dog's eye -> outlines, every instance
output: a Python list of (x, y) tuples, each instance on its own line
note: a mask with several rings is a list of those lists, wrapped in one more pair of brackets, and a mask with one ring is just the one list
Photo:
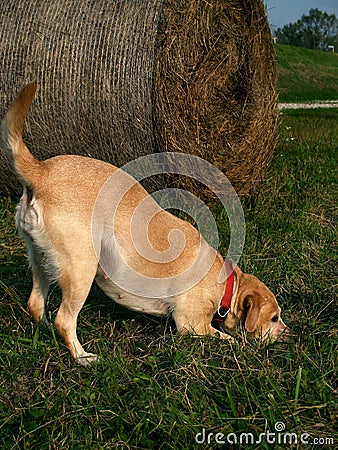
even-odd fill
[(279, 318), (278, 317), (276, 314), (275, 316), (273, 316), (271, 320), (273, 321), (271, 322), (277, 322)]

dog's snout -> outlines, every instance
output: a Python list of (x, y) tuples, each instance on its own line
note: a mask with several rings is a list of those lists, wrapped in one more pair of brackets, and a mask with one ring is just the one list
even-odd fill
[(290, 339), (291, 335), (291, 331), (289, 327), (285, 326), (283, 330), (281, 332), (280, 336), (278, 338), (279, 340), (284, 341), (288, 341)]

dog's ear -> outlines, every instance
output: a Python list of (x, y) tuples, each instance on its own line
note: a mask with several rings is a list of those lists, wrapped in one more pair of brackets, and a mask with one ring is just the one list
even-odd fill
[(253, 295), (249, 295), (245, 298), (244, 303), (247, 309), (245, 322), (245, 327), (248, 332), (254, 332), (257, 326), (258, 321), (260, 312), (260, 308), (258, 303), (256, 300), (256, 303)]

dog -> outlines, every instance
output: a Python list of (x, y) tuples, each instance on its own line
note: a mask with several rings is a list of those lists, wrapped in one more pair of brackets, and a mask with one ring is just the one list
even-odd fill
[[(254, 276), (243, 273), (234, 262), (224, 262), (222, 256), (207, 243), (193, 226), (162, 209), (141, 185), (129, 175), (105, 162), (82, 156), (68, 155), (57, 156), (43, 161), (36, 160), (23, 141), (22, 133), (25, 119), (37, 88), (37, 83), (33, 82), (22, 88), (2, 122), (2, 135), (5, 150), (12, 160), (23, 187), (23, 194), (17, 208), (16, 223), (19, 232), (26, 242), (33, 280), (33, 286), (28, 302), (28, 308), (34, 320), (48, 325), (46, 314), (46, 299), (50, 285), (56, 281), (62, 289), (62, 301), (55, 320), (55, 326), (76, 362), (82, 365), (90, 365), (96, 361), (97, 355), (85, 352), (79, 341), (76, 333), (78, 315), (87, 297), (94, 279), (106, 294), (116, 302), (135, 311), (161, 316), (171, 314), (175, 322), (178, 334), (190, 333), (197, 336), (210, 335), (233, 341), (232, 333), (242, 325), (249, 335), (266, 341), (274, 340), (289, 332), (281, 317), (281, 310), (272, 292)], [(174, 232), (184, 234), (184, 246), (179, 248), (178, 257), (172, 258), (171, 252), (175, 245)], [(119, 191), (123, 193), (111, 219), (111, 203)], [(141, 253), (138, 248), (146, 237), (150, 245)], [(147, 222), (147, 236), (139, 231), (141, 221)], [(116, 181), (102, 194), (107, 183), (116, 176)], [(191, 274), (182, 281), (179, 275), (184, 272)], [(196, 283), (189, 281), (200, 270)], [(152, 250), (160, 259), (148, 257)], [(108, 263), (108, 273), (102, 261)], [(188, 282), (186, 289), (179, 285)], [(131, 238), (131, 224), (135, 233)], [(153, 296), (153, 289), (160, 291)]]

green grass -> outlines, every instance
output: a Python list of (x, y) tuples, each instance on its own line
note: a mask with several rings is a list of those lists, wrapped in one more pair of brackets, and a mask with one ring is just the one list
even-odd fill
[(275, 47), (279, 77), (279, 81), (278, 85), (280, 94), (279, 99), (282, 102), (298, 102), (318, 100), (338, 100), (338, 54), (314, 50), (291, 46), (276, 44)]
[[(266, 179), (257, 195), (243, 201), (246, 218), (247, 236), (245, 251), (240, 262), (242, 269), (257, 275), (276, 293), (286, 322), (292, 329), (294, 336), (289, 343), (275, 344), (263, 349), (258, 343), (246, 343), (241, 339), (233, 346), (211, 338), (176, 337), (173, 322), (134, 314), (112, 304), (94, 287), (79, 319), (78, 333), (87, 351), (99, 352), (102, 360), (90, 370), (74, 364), (61, 340), (53, 333), (46, 334), (32, 322), (25, 308), (31, 285), (30, 271), (27, 267), (24, 246), (15, 233), (13, 214), (15, 207), (10, 200), (2, 199), (1, 208), (0, 359), (0, 447), (6, 449), (69, 449), (111, 449), (115, 448), (166, 449), (219, 448), (215, 441), (215, 435), (250, 432), (257, 440), (260, 433), (275, 432), (275, 423), (284, 422), (286, 432), (298, 434), (307, 433), (319, 439), (337, 438), (334, 427), (337, 419), (337, 332), (335, 287), (336, 241), (336, 179), (338, 128), (338, 110), (283, 111), (280, 124), (280, 142)], [(291, 448), (288, 444), (268, 444), (264, 438), (262, 443), (252, 446), (236, 444), (230, 448)], [(49, 298), (49, 310), (53, 319), (60, 300), (60, 292), (56, 288)], [(204, 429), (213, 434), (209, 444), (197, 444), (194, 437)], [(217, 221), (221, 229), (224, 218), (220, 212)], [(300, 443), (293, 448), (313, 448)], [(315, 448), (334, 448), (334, 445), (322, 445)]]

